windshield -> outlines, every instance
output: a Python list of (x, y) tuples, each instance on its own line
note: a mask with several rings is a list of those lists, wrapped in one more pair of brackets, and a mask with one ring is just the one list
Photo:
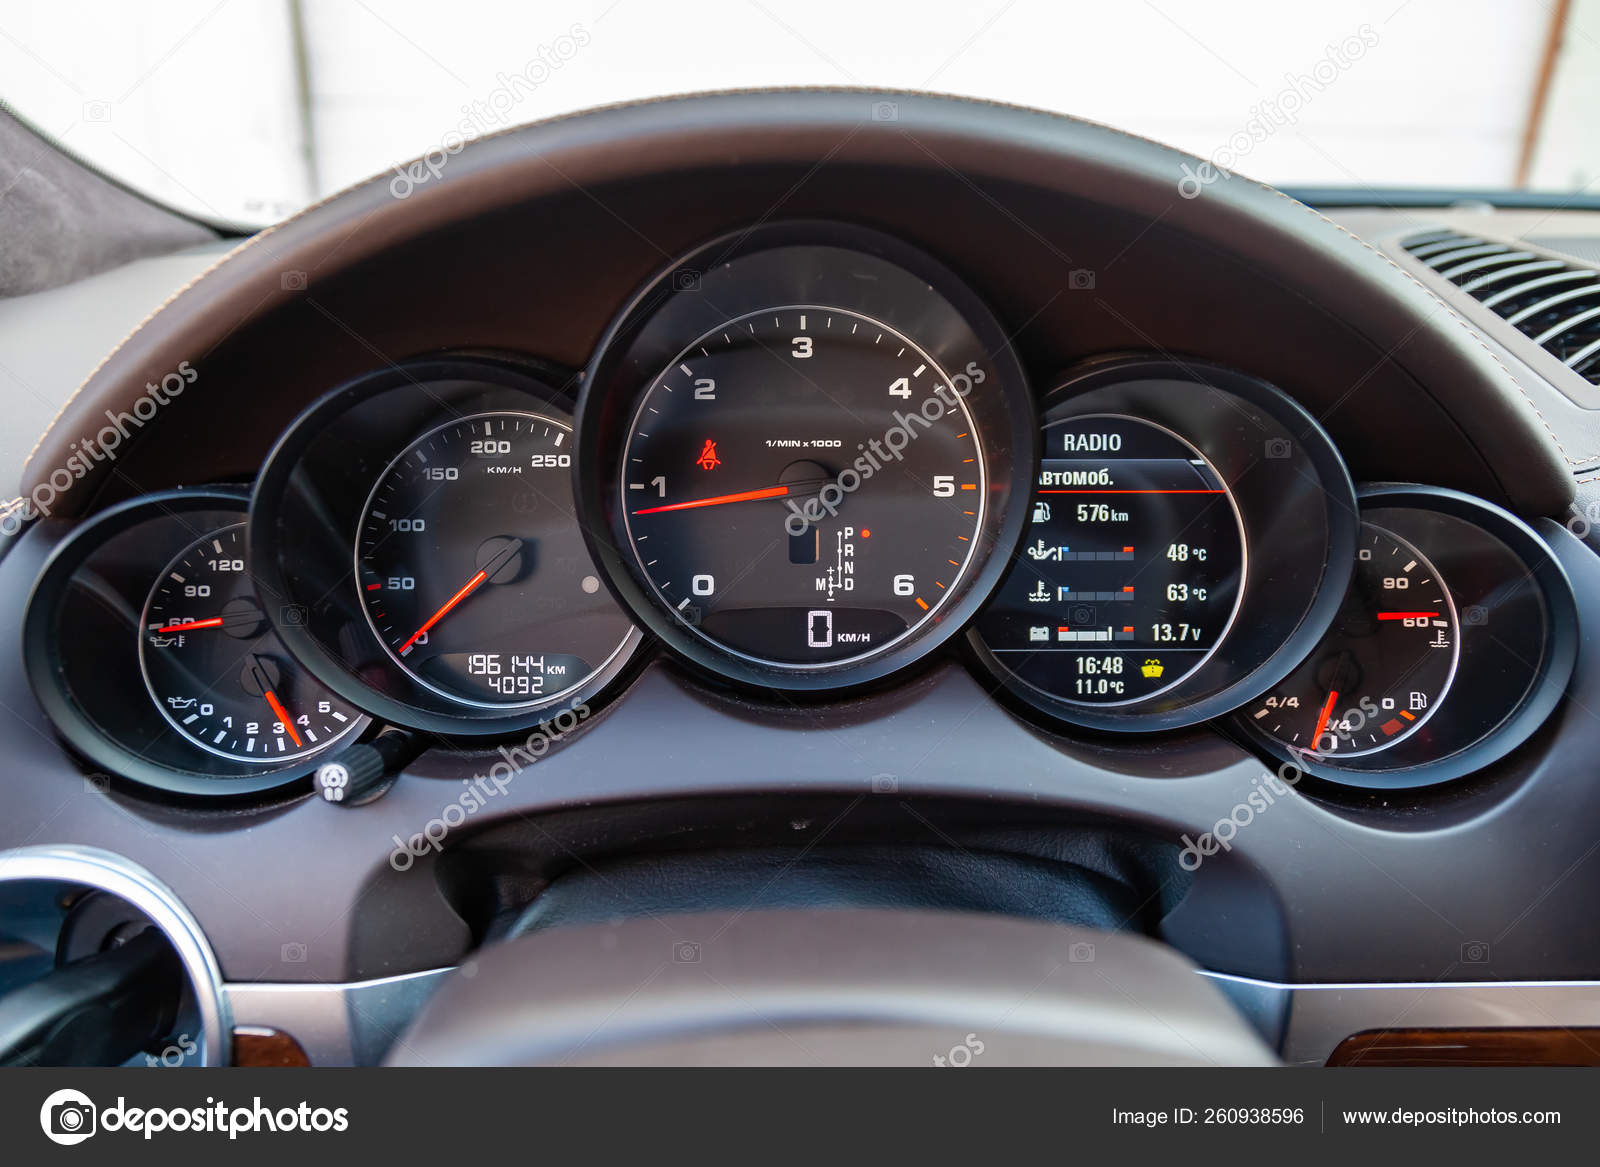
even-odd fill
[(277, 220), (329, 193), (422, 154), (528, 121), (617, 101), (720, 88), (790, 85), (858, 85), (925, 89), (1026, 104), (1088, 118), (1161, 140), (1276, 185), (1378, 192), (1396, 188), (1583, 193), (1600, 170), (1600, 133), (1592, 114), (1600, 91), (1600, 0), (1384, 0), (1285, 5), (1281, 0), (1095, 0), (811, 0), (803, 6), (768, 0), (605, 0), (543, 3), (412, 0), (112, 0), (9, 0), (0, 11), (0, 98), (64, 146), (140, 191), (206, 218), (253, 225)]

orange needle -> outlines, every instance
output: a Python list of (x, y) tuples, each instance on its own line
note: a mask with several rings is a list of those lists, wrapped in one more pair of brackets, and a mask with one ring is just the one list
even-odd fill
[(164, 626), (155, 630), (159, 633), (176, 632), (222, 626), (225, 620), (221, 616), (202, 620), (186, 622)]
[(479, 570), (470, 580), (401, 645), (398, 651), (400, 655), (404, 655), (411, 649), (418, 639), (424, 635), (441, 619), (460, 603), (488, 578), (487, 571)]
[(1435, 612), (1377, 612), (1377, 619), (1381, 621), (1387, 620), (1418, 619), (1438, 617), (1439, 613)]
[(733, 493), (695, 500), (639, 509), (631, 513), (635, 515), (690, 509), (740, 502), (782, 497), (790, 493), (790, 486), (784, 485), (762, 489)]
[(1338, 696), (1337, 691), (1331, 691), (1321, 711), (1313, 737), (1312, 749), (1316, 749), (1321, 737), (1325, 731)]
[(291, 717), (273, 690), (265, 690), (264, 696), (276, 718), (285, 728), (297, 748), (302, 746), (302, 740), (294, 727)]

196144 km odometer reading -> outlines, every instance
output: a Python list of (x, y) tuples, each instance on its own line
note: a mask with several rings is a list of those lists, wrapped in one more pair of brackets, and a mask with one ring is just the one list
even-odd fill
[(1088, 414), (1048, 425), (1029, 527), (1015, 566), (979, 623), (980, 634), (998, 659), (1025, 682), (1067, 702), (1108, 705), (1142, 700), (1178, 683), (1202, 665), (1226, 634), (1239, 607), (1245, 570), (1246, 545), (1241, 520), (1228, 488), (1215, 468), (1196, 448), (1160, 425), (1126, 416)]

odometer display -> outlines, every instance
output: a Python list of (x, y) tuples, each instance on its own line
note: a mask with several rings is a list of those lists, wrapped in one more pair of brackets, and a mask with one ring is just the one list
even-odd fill
[(1162, 426), (1126, 416), (1088, 414), (1047, 425), (1029, 528), (1013, 569), (980, 620), (979, 631), (995, 658), (1024, 682), (1065, 702), (1108, 705), (1140, 701), (1174, 686), (1198, 669), (1225, 637), (1240, 605), (1247, 550), (1242, 524), (1230, 491), (1213, 465), (1193, 446)]
[(639, 572), (674, 618), (716, 645), (761, 664), (794, 669), (817, 668), (874, 656), (936, 619), (965, 580), (985, 525), (989, 488), (982, 437), (966, 399), (988, 376), (977, 364), (944, 370), (912, 339), (865, 314), (828, 306), (788, 306), (734, 318), (693, 341), (644, 389), (626, 436), (618, 487), (623, 527)]
[(574, 514), (571, 496), (571, 430), (565, 421), (541, 413), (495, 412), (455, 419), (424, 434), (402, 451), (376, 482), (360, 520), (355, 553), (356, 580), (361, 603), (374, 632), (394, 662), (420, 684), (456, 702), (481, 706), (530, 707), (551, 703), (585, 682), (622, 650), (632, 628), (595, 575)]

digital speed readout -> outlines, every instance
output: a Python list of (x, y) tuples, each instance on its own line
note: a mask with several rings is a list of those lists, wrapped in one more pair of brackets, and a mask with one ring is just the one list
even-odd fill
[(1047, 426), (1029, 526), (1013, 569), (980, 621), (979, 632), (1000, 662), (1025, 682), (1063, 701), (1102, 705), (1138, 702), (1176, 685), (1200, 666), (1223, 639), (1239, 607), (1246, 555), (1244, 534), (1235, 502), (1218, 472), (1197, 449), (1162, 426), (1118, 414), (1069, 418)]

